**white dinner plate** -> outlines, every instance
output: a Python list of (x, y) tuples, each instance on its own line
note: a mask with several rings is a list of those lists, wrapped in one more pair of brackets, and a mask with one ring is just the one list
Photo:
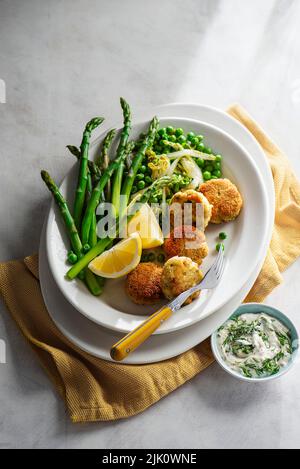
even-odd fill
[[(223, 174), (238, 185), (244, 200), (244, 206), (239, 217), (233, 222), (222, 225), (210, 225), (206, 231), (207, 242), (211, 253), (205, 260), (202, 267), (205, 272), (213, 261), (218, 234), (225, 228), (228, 236), (226, 243), (226, 265), (223, 277), (217, 288), (209, 292), (202, 292), (200, 298), (183, 308), (180, 315), (174, 315), (157, 330), (157, 334), (169, 333), (191, 325), (208, 316), (228, 302), (246, 282), (257, 264), (263, 253), (265, 239), (268, 234), (268, 206), (265, 186), (258, 170), (250, 154), (234, 139), (216, 127), (199, 121), (182, 118), (167, 117), (161, 119), (161, 126), (171, 125), (175, 127), (181, 127), (186, 131), (190, 130), (205, 136), (205, 143), (223, 155)], [(129, 332), (140, 324), (150, 313), (155, 311), (155, 306), (136, 305), (126, 295), (124, 286), (125, 278), (106, 281), (103, 294), (99, 297), (92, 296), (81, 281), (75, 280), (71, 282), (64, 278), (68, 267), (66, 260), (69, 243), (58, 209), (53, 202), (49, 215), (46, 230), (48, 260), (54, 278), (65, 297), (77, 310), (96, 323), (116, 331)], [(72, 207), (78, 168), (76, 164), (61, 184), (61, 190)], [(130, 135), (135, 138), (147, 128), (148, 122), (134, 126)], [(97, 153), (98, 146), (94, 146), (92, 157)]]
[[(253, 159), (256, 163), (263, 178), (266, 187), (269, 207), (268, 218), (268, 236), (265, 242), (263, 255), (246, 283), (230, 301), (215, 313), (192, 326), (170, 334), (153, 336), (122, 363), (135, 364), (150, 363), (165, 360), (184, 352), (204, 340), (218, 327), (225, 321), (241, 302), (251, 288), (262, 266), (272, 234), (274, 215), (275, 200), (273, 182), (269, 164), (261, 148), (251, 134), (240, 124), (224, 112), (207, 106), (188, 104), (169, 104), (149, 110), (149, 116), (155, 113), (166, 116), (175, 113), (206, 121), (221, 127), (236, 138), (250, 152)], [(40, 280), (44, 299), (49, 313), (56, 325), (68, 338), (72, 342), (85, 351), (100, 358), (111, 361), (109, 353), (111, 345), (120, 339), (121, 335), (95, 324), (87, 319), (68, 303), (57, 287), (49, 269), (45, 253), (45, 236), (41, 236), (39, 265), (40, 269)]]

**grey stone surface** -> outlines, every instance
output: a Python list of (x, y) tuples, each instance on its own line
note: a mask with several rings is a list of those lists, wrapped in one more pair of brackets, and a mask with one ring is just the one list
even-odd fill
[[(67, 143), (78, 143), (83, 123), (91, 116), (104, 113), (113, 122), (119, 119), (118, 97), (123, 94), (136, 109), (167, 102), (198, 102), (224, 108), (233, 102), (240, 102), (252, 113), (286, 153), (300, 177), (300, 88), (299, 37), (300, 3), (292, 0), (271, 0), (244, 2), (236, 0), (154, 0), (150, 2), (134, 0), (121, 1), (77, 0), (0, 0), (0, 78), (6, 82), (6, 104), (0, 103), (0, 164), (1, 172), (0, 195), (0, 260), (20, 258), (37, 250), (40, 231), (49, 197), (40, 181), (39, 170), (45, 166), (58, 181), (71, 166), (72, 160), (63, 149)], [(126, 421), (81, 425), (72, 425), (60, 400), (30, 348), (16, 328), (1, 302), (0, 336), (6, 343), (8, 363), (0, 365), (0, 447), (21, 448), (88, 448), (211, 448), (299, 448), (300, 416), (299, 363), (283, 379), (267, 384), (246, 384), (230, 378), (216, 364), (142, 414)], [(299, 326), (299, 279), (300, 269), (298, 261), (285, 274), (285, 282), (269, 297), (268, 302), (288, 313)]]

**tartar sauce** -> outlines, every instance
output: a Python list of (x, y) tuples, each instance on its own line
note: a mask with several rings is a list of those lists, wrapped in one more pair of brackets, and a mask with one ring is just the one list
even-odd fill
[(277, 373), (282, 367), (286, 365), (291, 357), (292, 351), (291, 339), (289, 331), (280, 321), (264, 313), (256, 314), (244, 314), (226, 322), (224, 325), (219, 328), (217, 335), (218, 346), (222, 357), (225, 363), (234, 370), (239, 372), (245, 376), (255, 378), (269, 376)]

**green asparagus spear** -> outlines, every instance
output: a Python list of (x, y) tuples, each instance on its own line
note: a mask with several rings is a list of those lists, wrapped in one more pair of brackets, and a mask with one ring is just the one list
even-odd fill
[(98, 279), (88, 267), (84, 269), (84, 278), (87, 285), (91, 293), (95, 296), (99, 296), (103, 291), (103, 282), (99, 283)]
[(104, 118), (100, 117), (97, 117), (90, 120), (87, 124), (84, 131), (80, 149), (81, 153), (78, 180), (74, 206), (74, 219), (77, 229), (79, 229), (81, 224), (81, 219), (85, 197), (87, 181), (88, 155), (90, 137), (93, 130), (97, 127), (103, 122)]
[[(95, 246), (91, 248), (89, 252), (84, 255), (77, 263), (72, 266), (66, 274), (67, 278), (71, 280), (75, 278), (81, 270), (85, 268), (95, 257), (99, 255), (107, 249), (113, 241), (111, 237), (105, 237), (107, 238), (100, 239)], [(152, 193), (160, 187), (164, 187), (172, 182), (172, 177), (165, 176), (155, 181), (151, 186), (146, 189), (144, 193), (138, 198), (130, 208), (130, 214), (128, 218), (129, 221), (140, 208), (141, 204), (146, 203), (151, 197)], [(118, 225), (115, 227), (116, 235), (118, 235)]]
[(125, 180), (122, 187), (121, 194), (126, 196), (128, 202), (133, 184), (137, 173), (140, 166), (145, 155), (146, 150), (153, 145), (153, 143), (159, 124), (157, 117), (154, 117), (151, 122), (149, 128), (148, 132), (141, 143), (137, 152), (132, 161), (129, 171), (128, 175)]
[(77, 147), (73, 145), (67, 145), (66, 148), (71, 152), (69, 153), (73, 154), (79, 161), (81, 157), (80, 149)]
[(125, 160), (126, 164), (126, 168), (129, 170), (130, 167), (132, 162), (131, 161), (131, 155), (133, 151), (136, 147), (136, 142), (132, 141), (127, 144), (126, 153), (126, 158)]
[(98, 165), (101, 171), (102, 171), (106, 169), (109, 163), (109, 156), (108, 152), (116, 133), (116, 129), (111, 129), (106, 135), (103, 141), (99, 158), (96, 161), (97, 167)]
[[(101, 172), (99, 168), (93, 161), (89, 160), (88, 161), (88, 167), (91, 174), (92, 175), (98, 177), (102, 176), (101, 175)], [(67, 147), (71, 154), (73, 154), (79, 161), (81, 156), (80, 150), (78, 147), (71, 145), (67, 145)]]
[(118, 216), (121, 211), (123, 213), (126, 208), (126, 204), (121, 206), (120, 201), (121, 203), (120, 196), (122, 184), (123, 174), (125, 166), (125, 160), (131, 152), (134, 146), (134, 142), (128, 142), (125, 149), (125, 158), (123, 158), (117, 170), (115, 171), (114, 176), (113, 184), (112, 203), (114, 207), (115, 211), (115, 215)]
[(92, 222), (90, 227), (89, 240), (88, 244), (92, 247), (97, 243), (97, 224), (96, 215), (94, 211), (92, 218)]
[[(95, 246), (97, 243), (97, 223), (96, 214), (94, 213), (93, 215), (89, 238), (89, 244), (91, 248)], [(98, 294), (102, 293), (105, 280), (104, 278), (97, 276), (96, 276), (90, 271), (88, 267), (86, 267), (85, 270), (86, 275), (90, 276), (91, 273), (93, 277), (96, 277), (93, 283), (100, 293)]]
[(120, 203), (120, 193), (124, 168), (124, 164), (125, 152), (131, 126), (131, 115), (129, 106), (126, 101), (122, 98), (120, 98), (121, 105), (123, 112), (124, 125), (121, 133), (120, 140), (116, 155), (116, 159), (122, 154), (124, 157), (118, 166), (115, 172), (112, 184), (112, 196), (111, 201), (115, 209), (116, 216), (118, 216)]
[[(108, 152), (116, 133), (116, 129), (111, 129), (104, 138), (101, 150), (100, 155), (97, 161), (97, 165), (100, 169), (103, 172), (108, 166), (110, 161)], [(107, 200), (111, 200), (111, 181), (109, 180), (106, 185), (105, 190), (105, 195)]]
[(43, 180), (52, 194), (59, 209), (65, 224), (72, 247), (76, 255), (80, 256), (82, 249), (82, 244), (73, 218), (70, 212), (65, 199), (62, 195), (49, 173), (44, 170), (41, 171), (41, 176)]
[[(85, 198), (85, 203), (86, 205), (90, 197), (92, 190), (92, 181), (91, 172), (94, 173), (100, 174), (99, 168), (95, 165), (95, 163), (89, 160), (88, 160), (87, 181), (86, 193)], [(81, 154), (80, 150), (75, 146), (71, 145), (67, 145), (67, 147), (72, 154), (79, 160), (80, 160)]]
[(94, 187), (88, 204), (83, 218), (82, 225), (81, 233), (82, 239), (83, 244), (87, 243), (88, 241), (90, 229), (91, 224), (93, 215), (95, 213), (96, 209), (99, 204), (101, 196), (105, 187), (107, 183), (110, 179), (115, 170), (118, 166), (122, 160), (120, 159), (114, 159), (110, 164), (106, 170), (103, 173), (100, 179)]
[[(47, 171), (41, 171), (41, 176), (44, 181), (51, 192), (63, 218), (72, 247), (77, 258), (80, 259), (82, 256), (82, 244), (77, 230), (72, 216), (67, 205), (66, 201), (59, 190), (55, 183)], [(98, 284), (98, 280), (90, 270), (85, 268), (84, 273), (84, 279), (87, 286), (93, 295), (98, 295), (102, 293), (102, 286)]]
[[(117, 151), (116, 158), (110, 162), (109, 166), (105, 169), (98, 183), (94, 187), (87, 207), (83, 218), (81, 232), (82, 243), (84, 244), (88, 242), (90, 228), (93, 214), (98, 206), (102, 193), (107, 183), (110, 179), (115, 171), (123, 161), (126, 156), (126, 147), (127, 137), (125, 137), (122, 130), (120, 139), (123, 143), (120, 150), (120, 143)], [(124, 110), (124, 116), (126, 113), (126, 123), (130, 117), (130, 111), (128, 106), (126, 102), (121, 98), (121, 102), (123, 106)], [(130, 131), (129, 130), (128, 126), (125, 127)]]
[(92, 178), (90, 173), (88, 170), (87, 175), (87, 182), (85, 198), (85, 205), (87, 205), (91, 195), (92, 191)]

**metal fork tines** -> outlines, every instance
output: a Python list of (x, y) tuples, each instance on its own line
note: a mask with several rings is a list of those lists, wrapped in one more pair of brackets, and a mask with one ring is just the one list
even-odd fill
[(177, 310), (181, 307), (184, 302), (190, 295), (199, 290), (206, 289), (211, 289), (215, 288), (218, 284), (222, 276), (224, 269), (225, 264), (224, 259), (224, 252), (221, 246), (217, 256), (214, 262), (210, 268), (206, 273), (204, 277), (200, 283), (183, 292), (169, 304), (172, 310)]

